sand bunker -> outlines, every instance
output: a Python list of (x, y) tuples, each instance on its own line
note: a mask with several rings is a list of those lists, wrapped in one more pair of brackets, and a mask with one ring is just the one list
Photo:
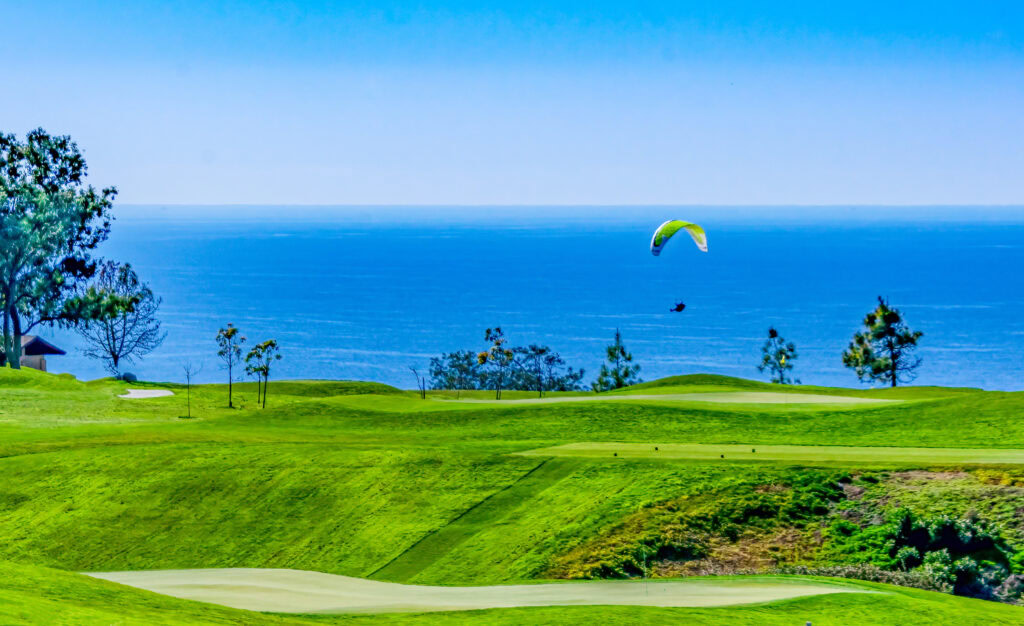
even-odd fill
[(171, 396), (174, 395), (172, 391), (168, 390), (150, 390), (128, 389), (126, 394), (121, 395), (117, 397), (128, 399), (144, 399)]
[(398, 584), (306, 571), (279, 569), (199, 569), (97, 573), (87, 575), (175, 597), (258, 611), (296, 613), (361, 613), (443, 611), (536, 606), (593, 605), (633, 605), (671, 607), (707, 607), (766, 602), (799, 597), (838, 593), (871, 593), (855, 587), (809, 580), (780, 578), (726, 579), (699, 579), (679, 581), (604, 581), (468, 587), (448, 587)]

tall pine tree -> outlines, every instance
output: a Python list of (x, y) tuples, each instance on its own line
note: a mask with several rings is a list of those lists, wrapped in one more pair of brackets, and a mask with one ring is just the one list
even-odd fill
[(633, 355), (627, 351), (623, 343), (620, 331), (616, 329), (613, 344), (606, 347), (606, 355), (607, 363), (602, 364), (598, 377), (592, 384), (592, 389), (596, 392), (608, 391), (621, 388), (642, 382), (638, 375), (641, 368), (638, 364), (633, 363)]
[(884, 382), (892, 387), (914, 380), (922, 359), (913, 355), (923, 332), (910, 330), (898, 309), (890, 307), (885, 299), (879, 296), (877, 307), (866, 315), (863, 322), (865, 329), (855, 334), (842, 357), (845, 366), (854, 370), (862, 382)]
[(794, 361), (798, 358), (795, 343), (786, 341), (773, 326), (768, 331), (768, 338), (762, 348), (762, 360), (757, 369), (762, 372), (769, 371), (771, 378), (771, 382), (779, 384), (800, 384), (800, 381), (789, 376), (788, 372), (794, 368)]

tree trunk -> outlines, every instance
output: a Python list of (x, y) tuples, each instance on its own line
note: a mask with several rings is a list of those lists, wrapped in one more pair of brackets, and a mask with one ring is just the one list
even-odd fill
[(898, 363), (896, 354), (894, 349), (890, 347), (890, 368), (891, 366), (890, 375), (890, 383), (893, 388), (897, 386), (898, 372)]
[(3, 340), (4, 362), (2, 365), (6, 366), (9, 363), (12, 350), (13, 343), (10, 330), (10, 317), (9, 310), (5, 304), (3, 312)]
[(228, 368), (229, 376), (229, 408), (233, 408), (232, 399), (232, 381), (233, 377), (232, 372), (232, 366), (229, 362)]
[(9, 310), (13, 328), (13, 334), (11, 350), (8, 356), (8, 361), (12, 369), (21, 369), (20, 359), (22, 350), (21, 346), (22, 342), (22, 334), (20, 318), (15, 310), (12, 306)]
[(262, 393), (262, 408), (266, 408), (267, 389), (269, 374), (264, 375)]

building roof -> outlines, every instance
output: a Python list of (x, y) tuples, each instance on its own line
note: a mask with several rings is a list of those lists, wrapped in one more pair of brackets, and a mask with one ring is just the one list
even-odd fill
[(23, 355), (29, 356), (46, 355), (65, 355), (66, 352), (43, 339), (37, 336), (31, 335), (22, 336), (21, 346)]

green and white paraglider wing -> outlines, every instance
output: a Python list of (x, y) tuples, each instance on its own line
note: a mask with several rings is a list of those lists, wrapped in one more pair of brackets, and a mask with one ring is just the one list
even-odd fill
[(669, 220), (660, 225), (655, 232), (652, 238), (651, 245), (651, 251), (653, 255), (658, 256), (671, 238), (680, 230), (685, 230), (690, 236), (699, 249), (704, 252), (708, 252), (707, 239), (706, 234), (702, 227), (696, 224), (679, 220)]

